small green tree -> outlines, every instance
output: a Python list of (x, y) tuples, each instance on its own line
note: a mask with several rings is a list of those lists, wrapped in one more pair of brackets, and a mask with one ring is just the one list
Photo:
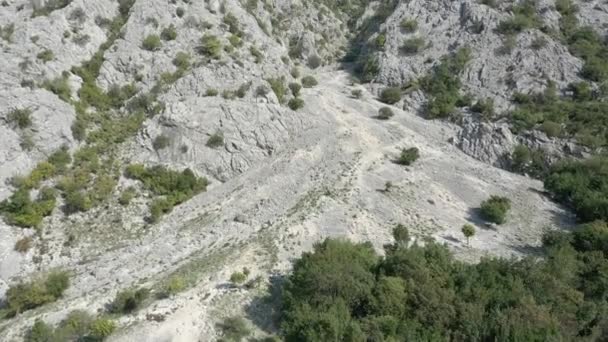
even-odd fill
[(402, 244), (406, 245), (408, 244), (410, 240), (410, 236), (409, 231), (403, 224), (397, 224), (393, 229), (393, 236), (395, 240), (398, 244)]
[(464, 224), (461, 230), (464, 236), (466, 237), (467, 241), (467, 245), (470, 245), (470, 239), (475, 233), (475, 229), (473, 225), (469, 224)]

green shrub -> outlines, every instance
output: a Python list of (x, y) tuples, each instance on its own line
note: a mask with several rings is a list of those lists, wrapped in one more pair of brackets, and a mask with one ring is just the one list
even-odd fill
[(522, 32), (525, 30), (540, 26), (540, 20), (537, 16), (536, 2), (533, 0), (524, 0), (512, 7), (513, 16), (509, 19), (499, 22), (496, 28), (496, 32), (505, 35), (514, 35)]
[(233, 34), (228, 39), (231, 45), (236, 48), (241, 47), (243, 44), (241, 37), (238, 36)]
[(299, 83), (291, 82), (293, 83), (289, 83), (289, 89), (290, 89), (292, 94), (294, 97), (298, 97), (300, 93), (300, 91), (302, 87)]
[(64, 211), (68, 214), (79, 212), (85, 212), (89, 210), (93, 207), (93, 202), (88, 193), (87, 195), (84, 190), (73, 190), (65, 193), (64, 200), (65, 204), (64, 207)]
[(133, 198), (135, 198), (137, 194), (137, 192), (134, 187), (128, 187), (128, 188), (121, 192), (120, 196), (118, 200), (121, 205), (125, 206), (129, 205)]
[(174, 205), (169, 199), (165, 198), (158, 198), (153, 200), (149, 207), (150, 209), (150, 213), (149, 222), (154, 223), (158, 222), (163, 215), (168, 213), (172, 211)]
[(11, 43), (12, 42), (12, 38), (14, 31), (14, 27), (15, 27), (14, 23), (11, 23), (4, 26), (5, 27), (0, 26), (0, 38), (7, 42), (7, 43)]
[(112, 320), (105, 318), (97, 318), (91, 323), (89, 328), (91, 337), (97, 340), (102, 340), (110, 335), (114, 332), (116, 328), (116, 324)]
[(231, 90), (225, 90), (223, 91), (222, 92), (222, 96), (224, 99), (231, 100), (235, 99), (236, 95), (235, 91)]
[(285, 99), (285, 97), (287, 90), (285, 85), (285, 81), (284, 77), (280, 77), (282, 78), (270, 78), (265, 80), (270, 84), (271, 88), (275, 94), (279, 103), (283, 103)]
[(7, 223), (21, 227), (30, 227), (35, 228), (39, 227), (44, 217), (49, 216), (52, 212), (56, 204), (55, 193), (51, 188), (42, 188), (36, 201), (31, 200), (29, 188), (21, 187), (16, 191), (7, 199), (0, 203), (0, 212), (4, 217)]
[(206, 90), (205, 96), (217, 96), (218, 94), (218, 90), (211, 88)]
[(218, 38), (214, 35), (206, 34), (201, 39), (201, 44), (198, 49), (200, 53), (206, 56), (214, 59), (218, 59), (221, 55), (222, 45)]
[(239, 87), (236, 92), (235, 91), (237, 97), (242, 98), (244, 98), (249, 90), (252, 84), (252, 82), (251, 81), (243, 83), (240, 87), (239, 85)]
[(317, 85), (318, 83), (316, 79), (312, 76), (308, 75), (309, 76), (304, 76), (301, 80), (302, 86), (305, 88), (311, 88)]
[(530, 46), (533, 50), (540, 50), (545, 47), (548, 43), (547, 39), (546, 39), (542, 36), (537, 36), (532, 42)]
[(424, 39), (420, 37), (416, 37), (414, 38), (410, 38), (405, 40), (402, 45), (400, 49), (402, 53), (409, 55), (416, 54), (421, 51), (426, 47), (426, 43)]
[(378, 50), (382, 50), (383, 49), (386, 42), (386, 36), (382, 33), (378, 35), (374, 41), (375, 46)]
[(43, 16), (47, 16), (52, 12), (56, 10), (62, 9), (68, 6), (72, 1), (73, 0), (49, 0), (42, 6), (34, 9), (33, 14), (32, 12), (32, 17)]
[(211, 135), (207, 141), (206, 146), (212, 148), (216, 148), (224, 145), (224, 138), (222, 132), (217, 132)]
[(233, 341), (237, 342), (241, 341), (250, 334), (250, 331), (245, 320), (240, 317), (227, 317), (222, 322), (217, 324), (218, 328), (222, 331), (222, 335), (225, 341)]
[(53, 60), (54, 59), (54, 55), (53, 51), (49, 50), (50, 49), (46, 49), (41, 52), (37, 54), (37, 59), (38, 59), (45, 63)]
[(66, 341), (101, 341), (110, 335), (116, 328), (116, 324), (112, 321), (106, 318), (93, 318), (88, 312), (80, 310), (74, 310), (69, 313), (66, 318), (61, 321), (57, 327), (53, 329), (41, 320), (36, 320), (26, 337), (25, 342), (43, 342)]
[(314, 54), (313, 54), (309, 56), (307, 60), (307, 64), (311, 69), (315, 69), (321, 66), (322, 64), (322, 60), (318, 55)]
[(190, 66), (190, 64), (191, 55), (185, 52), (178, 52), (172, 62), (174, 66), (175, 66), (180, 70), (187, 70)]
[(56, 174), (61, 174), (65, 173), (68, 169), (68, 165), (73, 161), (66, 145), (64, 145), (49, 156), (48, 161), (54, 168)]
[(403, 18), (400, 23), (400, 27), (407, 33), (411, 33), (415, 32), (418, 28), (418, 24), (416, 20), (417, 19), (411, 18)]
[(175, 295), (182, 291), (186, 289), (186, 284), (185, 280), (181, 277), (177, 276), (173, 276), (168, 280), (166, 282), (163, 286), (161, 291), (159, 294), (159, 298), (167, 298), (171, 296)]
[(159, 36), (155, 34), (151, 34), (147, 36), (146, 36), (142, 43), (142, 48), (149, 51), (154, 51), (159, 50), (162, 44), (161, 45), (161, 40)]
[(51, 338), (53, 334), (53, 329), (43, 321), (38, 318), (32, 327), (27, 333), (24, 340), (26, 342), (48, 342), (52, 341)]
[(162, 30), (161, 33), (160, 38), (166, 41), (168, 41), (175, 40), (177, 36), (177, 32), (175, 26), (176, 25), (170, 24), (171, 25), (167, 27)]
[(409, 231), (405, 225), (401, 224), (397, 224), (393, 229), (393, 237), (398, 244), (403, 244), (407, 245), (410, 241), (410, 235)]
[(15, 124), (18, 128), (23, 129), (30, 127), (32, 124), (31, 115), (32, 113), (30, 109), (14, 109), (8, 113), (7, 117), (8, 123)]
[(482, 99), (477, 101), (471, 108), (473, 112), (481, 114), (482, 118), (487, 119), (489, 120), (495, 116), (494, 103), (493, 99), (491, 98), (485, 98), (487, 99)]
[(398, 164), (408, 166), (414, 163), (419, 157), (419, 152), (418, 148), (414, 147), (411, 148), (403, 149), (402, 149), (401, 153), (396, 161)]
[(141, 305), (149, 296), (149, 290), (145, 288), (141, 288), (139, 289), (129, 289), (118, 292), (115, 298), (110, 305), (109, 310), (110, 313), (124, 314), (128, 314), (133, 312), (137, 310)]
[(510, 201), (508, 198), (493, 195), (488, 199), (481, 203), (480, 212), (481, 216), (486, 220), (498, 224), (503, 224), (506, 220), (506, 216), (511, 207)]
[(401, 99), (401, 89), (397, 87), (389, 87), (384, 89), (383, 89), (380, 94), (379, 100), (384, 103), (389, 104), (394, 104), (400, 101)]
[(141, 164), (132, 164), (127, 167), (125, 171), (126, 177), (142, 181), (146, 189), (150, 191), (157, 196), (162, 196), (161, 198), (157, 198), (150, 204), (151, 218), (152, 222), (156, 222), (162, 214), (170, 212), (174, 206), (180, 204), (206, 189), (208, 182), (205, 178), (197, 177), (190, 169), (186, 169), (181, 172), (173, 171), (161, 166), (147, 167)]
[(295, 111), (303, 107), (304, 105), (304, 101), (300, 98), (296, 97), (289, 100), (288, 105), (289, 108)]
[(223, 19), (223, 23), (227, 25), (230, 33), (235, 34), (241, 36), (242, 34), (238, 20), (233, 14), (229, 12), (225, 15)]
[(529, 174), (534, 177), (541, 178), (545, 176), (547, 172), (548, 162), (545, 161), (546, 157), (544, 151), (535, 149), (533, 150), (524, 145), (517, 145), (511, 155), (511, 170), (524, 174)]
[(66, 102), (69, 102), (71, 97), (71, 90), (68, 83), (67, 77), (63, 76), (62, 77), (58, 77), (52, 80), (46, 80), (42, 83), (42, 87), (47, 90), (55, 94), (61, 99)]
[(11, 315), (15, 315), (56, 300), (61, 297), (63, 293), (69, 286), (69, 278), (67, 272), (53, 271), (44, 278), (37, 279), (28, 283), (20, 283), (10, 286), (6, 293), (6, 305)]
[(177, 17), (181, 18), (183, 17), (185, 13), (185, 9), (183, 7), (179, 7), (177, 8), (176, 9), (176, 13)]
[(381, 109), (380, 107), (378, 114), (378, 118), (382, 120), (387, 120), (391, 118), (394, 114), (391, 108), (387, 107), (382, 107)]
[(239, 272), (235, 272), (231, 274), (230, 279), (231, 282), (237, 284), (241, 284), (245, 282), (248, 276), (243, 273)]
[(152, 144), (154, 149), (157, 151), (166, 148), (170, 146), (171, 142), (170, 138), (162, 134), (161, 134), (154, 139)]
[(293, 67), (290, 72), (291, 76), (295, 79), (299, 78), (300, 76), (300, 71), (298, 67)]
[(255, 63), (259, 63), (258, 64), (262, 61), (264, 56), (261, 51), (259, 51), (256, 47), (252, 45), (250, 48), (250, 52), (254, 58)]

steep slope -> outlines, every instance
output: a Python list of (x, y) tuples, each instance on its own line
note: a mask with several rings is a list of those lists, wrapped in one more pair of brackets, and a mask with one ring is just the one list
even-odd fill
[[(424, 119), (419, 112), (426, 99), (422, 91), (409, 92), (404, 103), (392, 108), (396, 115), (386, 122), (376, 117), (383, 104), (375, 100), (378, 91), (388, 85), (405, 85), (424, 75), (457, 47), (470, 45), (473, 57), (461, 78), (464, 92), (495, 99), (497, 108), (510, 108), (509, 98), (516, 91), (542, 90), (550, 77), (562, 87), (576, 80), (583, 62), (568, 52), (567, 46), (537, 30), (520, 34), (513, 52), (497, 56), (492, 52), (502, 44), (491, 26), (509, 15), (498, 10), (469, 1), (407, 2), (389, 8), (378, 30), (370, 27), (369, 42), (375, 42), (380, 31), (385, 35), (384, 51), (371, 54), (380, 64), (371, 85), (353, 84), (352, 73), (339, 69), (337, 60), (346, 54), (366, 19), (382, 4), (362, 2), (353, 13), (317, 2), (281, 1), (227, 1), (183, 2), (152, 0), (91, 2), (77, 1), (48, 1), (35, 9), (29, 1), (14, 1), (0, 7), (1, 44), (0, 149), (0, 199), (8, 199), (21, 188), (35, 199), (45, 186), (57, 188), (56, 204), (39, 222), (20, 229), (5, 216), (0, 227), (0, 295), (20, 280), (33, 278), (57, 267), (70, 272), (71, 285), (60, 300), (0, 321), (0, 341), (19, 340), (38, 318), (55, 325), (76, 309), (102, 314), (119, 291), (143, 285), (160, 295), (169, 280), (179, 277), (186, 285), (167, 299), (148, 298), (139, 312), (115, 317), (120, 328), (109, 340), (214, 340), (218, 318), (241, 312), (245, 304), (254, 302), (266, 285), (253, 289), (229, 286), (230, 274), (245, 267), (264, 284), (271, 275), (288, 271), (291, 259), (325, 236), (336, 236), (371, 242), (379, 249), (391, 239), (391, 229), (400, 222), (408, 226), (421, 244), (428, 236), (448, 244), (461, 259), (474, 261), (485, 255), (516, 256), (533, 253), (545, 229), (569, 228), (573, 221), (566, 211), (544, 196), (541, 182), (501, 170), (467, 155), (492, 163), (526, 137), (512, 133), (506, 125), (482, 124), (474, 118), (465, 118), (464, 128), (452, 123)], [(206, 189), (176, 201), (154, 218), (154, 205), (165, 198), (128, 174), (129, 164), (162, 165), (177, 172), (187, 168), (210, 182)], [(511, 198), (513, 208), (505, 225), (488, 227), (476, 211), (481, 201), (496, 193)], [(42, 176), (39, 166), (63, 145), (72, 157), (63, 170)], [(422, 157), (408, 168), (394, 163), (402, 148), (417, 147)], [(418, 54), (401, 54), (402, 40), (421, 36), (429, 45)], [(555, 29), (559, 21), (550, 4), (540, 4), (544, 22)], [(533, 136), (529, 140), (561, 152), (563, 140)], [(459, 229), (469, 221), (479, 230), (468, 248)], [(319, 85), (295, 91), (290, 83), (304, 83), (303, 76), (314, 76)], [(591, 24), (601, 20), (586, 3), (579, 12)], [(417, 18), (416, 33), (403, 32), (402, 19)], [(540, 35), (549, 42), (539, 51), (526, 48)], [(15, 244), (26, 239), (32, 248), (16, 252)], [(252, 313), (248, 317), (272, 325), (263, 314)], [(28, 117), (31, 123), (20, 126), (17, 114)], [(469, 31), (481, 21), (484, 28), (476, 34)], [(303, 109), (296, 109), (294, 99), (303, 99)], [(514, 87), (504, 79), (510, 77), (517, 81)], [(38, 176), (38, 184), (26, 185)], [(15, 112), (31, 109), (30, 115)], [(359, 99), (351, 91), (361, 90)]]

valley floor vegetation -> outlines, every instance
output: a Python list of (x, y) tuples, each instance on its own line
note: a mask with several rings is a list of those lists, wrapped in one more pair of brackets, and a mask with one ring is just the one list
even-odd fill
[(395, 231), (396, 243), (385, 246), (385, 257), (380, 257), (369, 243), (352, 243), (348, 241), (329, 239), (315, 245), (312, 252), (303, 254), (294, 264), (293, 272), (282, 287), (281, 330), (286, 341), (538, 341), (605, 340), (608, 336), (608, 226), (600, 221), (579, 226), (573, 233), (559, 232), (547, 233), (544, 238), (545, 257), (541, 259), (532, 257), (518, 259), (483, 258), (477, 265), (457, 261), (446, 247), (429, 240), (421, 244), (408, 241), (410, 235), (403, 233), (404, 226)]

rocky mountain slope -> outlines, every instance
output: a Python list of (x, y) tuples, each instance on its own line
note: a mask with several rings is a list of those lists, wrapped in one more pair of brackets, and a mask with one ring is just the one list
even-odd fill
[[(496, 114), (515, 108), (510, 98), (517, 92), (544, 91), (552, 80), (559, 91), (580, 80), (585, 61), (553, 33), (560, 30), (560, 14), (553, 1), (539, 1), (533, 8), (544, 25), (526, 28), (513, 39), (496, 32), (495, 25), (513, 16), (512, 3), (504, 1), (492, 6), (471, 1), (412, 1), (400, 3), (353, 3), (351, 10), (332, 3), (289, 1), (58, 1), (4, 1), (0, 7), (0, 133), (0, 199), (16, 204), (15, 192), (29, 194), (21, 213), (3, 216), (0, 226), (0, 297), (13, 284), (59, 269), (69, 272), (71, 285), (59, 300), (0, 320), (0, 341), (20, 341), (37, 319), (56, 325), (75, 309), (102, 316), (119, 291), (144, 286), (153, 293), (135, 313), (111, 316), (118, 326), (108, 341), (214, 341), (218, 335), (217, 322), (236, 313), (250, 318), (258, 338), (276, 331), (263, 298), (271, 280), (289, 270), (290, 261), (324, 237), (335, 236), (370, 242), (379, 249), (391, 239), (391, 229), (399, 222), (409, 227), (421, 244), (428, 236), (448, 244), (460, 259), (474, 261), (485, 255), (518, 256), (534, 253), (545, 230), (569, 228), (573, 222), (570, 214), (543, 194), (542, 182), (495, 167), (509, 165), (507, 156), (521, 143), (556, 154), (584, 155), (589, 149), (570, 137), (552, 137), (538, 130), (514, 132), (504, 117), (483, 121), (466, 105), (459, 120), (428, 120), (423, 111), (430, 94), (416, 84), (449, 54), (466, 45), (472, 55), (460, 77), (461, 93), (473, 94), (475, 100), (493, 98)], [(180, 171), (188, 168), (208, 182), (192, 191), (163, 193), (150, 180), (129, 171), (137, 163)], [(510, 198), (513, 206), (506, 224), (489, 227), (478, 215), (479, 202), (496, 193)], [(608, 10), (603, 2), (579, 2), (578, 21), (602, 31)], [(405, 97), (393, 104), (394, 118), (378, 120), (379, 94), (386, 86), (400, 86)], [(421, 159), (407, 168), (394, 162), (403, 148), (418, 147)], [(231, 286), (230, 276), (246, 267), (249, 279), (261, 279), (250, 286)], [(459, 230), (465, 222), (474, 224), (478, 230), (469, 247)], [(167, 298), (157, 298), (171, 279), (180, 279), (182, 287)], [(47, 189), (55, 188), (51, 211), (40, 212)], [(375, 71), (366, 84), (354, 82), (367, 77), (350, 69), (371, 68)], [(541, 38), (546, 42), (540, 49), (529, 48)]]

